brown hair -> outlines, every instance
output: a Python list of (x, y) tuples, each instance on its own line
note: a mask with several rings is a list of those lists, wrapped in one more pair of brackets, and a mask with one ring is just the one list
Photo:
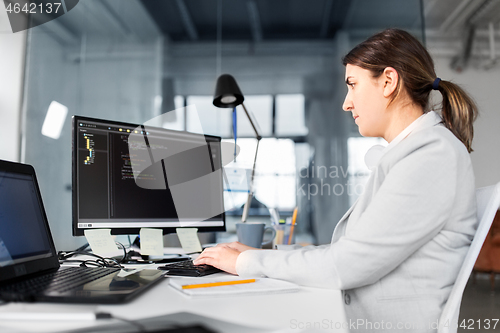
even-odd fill
[[(433, 60), (427, 51), (417, 39), (407, 32), (399, 29), (387, 29), (374, 35), (354, 48), (342, 59), (343, 65), (351, 64), (371, 71), (374, 77), (379, 77), (388, 66), (396, 70), (400, 78), (395, 92), (391, 98), (391, 102), (395, 100), (403, 88), (413, 102), (423, 108), (424, 112), (428, 112), (429, 94), (433, 88), (433, 84), (436, 79)], [(477, 108), (473, 100), (457, 85), (449, 81), (440, 80), (438, 88), (442, 95), (442, 105), (441, 112), (444, 124), (466, 147), (468, 151), (472, 151), (471, 147), (473, 136), (473, 123), (477, 115)]]

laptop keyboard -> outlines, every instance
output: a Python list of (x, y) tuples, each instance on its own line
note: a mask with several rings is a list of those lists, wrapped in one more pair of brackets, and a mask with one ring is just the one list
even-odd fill
[(187, 276), (198, 277), (216, 273), (221, 272), (221, 270), (212, 266), (208, 265), (194, 265), (192, 260), (185, 260), (187, 261), (182, 261), (158, 267), (158, 269), (167, 270), (167, 274), (170, 275)]
[(72, 267), (65, 269), (61, 269), (55, 272), (43, 275), (4, 286), (0, 288), (0, 299), (8, 301), (22, 301), (29, 300), (34, 296), (43, 292), (50, 291), (65, 292), (105, 276), (116, 272), (120, 270), (119, 268), (100, 268), (78, 267)]

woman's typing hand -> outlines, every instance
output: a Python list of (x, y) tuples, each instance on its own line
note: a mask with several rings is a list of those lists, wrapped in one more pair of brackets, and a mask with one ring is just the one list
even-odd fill
[(259, 250), (256, 248), (254, 248), (246, 245), (239, 242), (233, 242), (229, 243), (223, 243), (216, 245), (219, 246), (226, 246), (231, 248), (240, 252), (243, 252), (247, 250)]
[(236, 269), (236, 262), (238, 257), (240, 253), (249, 250), (258, 250), (256, 249), (238, 242), (233, 242), (231, 243), (225, 243), (219, 244), (214, 247), (207, 248), (192, 262), (196, 265), (205, 264), (213, 266), (232, 274), (237, 274)]

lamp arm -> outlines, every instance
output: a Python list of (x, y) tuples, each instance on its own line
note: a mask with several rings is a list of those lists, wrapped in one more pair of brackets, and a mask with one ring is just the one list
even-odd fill
[(244, 104), (245, 103), (241, 103), (241, 104), (248, 119), (249, 120), (252, 127), (258, 140), (260, 140), (262, 138), (259, 134), (254, 123), (253, 123), (252, 119), (249, 114), (249, 113), (246, 108)]
[(260, 140), (258, 139), (256, 148), (256, 152), (255, 153), (253, 165), (251, 177), (250, 189), (250, 193), (254, 194), (253, 193), (253, 188), (254, 178), (256, 166), (256, 161), (258, 153), (258, 151)]
[(254, 159), (251, 177), (250, 184), (250, 190), (247, 199), (246, 203), (244, 206), (242, 216), (242, 223), (246, 222), (248, 215), (252, 198), (253, 198), (253, 192), (254, 178), (256, 166), (256, 162), (260, 140), (260, 137), (256, 138), (258, 139)]
[(245, 206), (244, 207), (242, 215), (242, 222), (246, 222), (248, 215), (251, 202), (253, 196), (254, 174), (255, 176), (256, 161), (258, 153), (259, 143), (262, 138), (259, 134), (257, 129), (249, 113), (243, 103), (241, 104), (250, 123), (255, 133), (257, 139), (257, 143), (256, 150), (254, 158), (252, 171), (250, 183), (250, 189)]

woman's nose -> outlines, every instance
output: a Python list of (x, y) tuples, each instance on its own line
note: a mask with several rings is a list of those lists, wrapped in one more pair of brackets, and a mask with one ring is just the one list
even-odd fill
[(353, 109), (353, 105), (351, 99), (349, 98), (349, 94), (347, 94), (343, 104), (343, 110), (346, 111), (351, 111)]

